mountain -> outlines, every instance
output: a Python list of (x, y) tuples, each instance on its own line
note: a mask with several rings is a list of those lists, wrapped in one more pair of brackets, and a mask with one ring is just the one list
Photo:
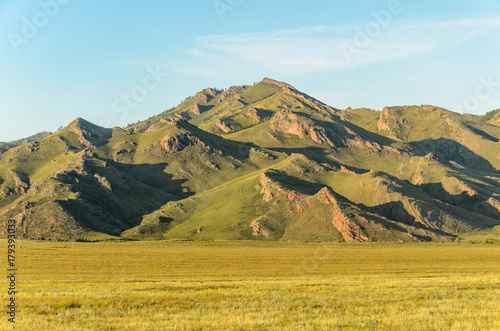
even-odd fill
[(500, 228), (500, 127), (495, 125), (496, 113), (482, 116), (462, 115), (431, 105), (388, 107), (379, 112), (368, 109), (338, 109), (327, 105), (285, 83), (266, 78), (253, 86), (235, 86), (224, 90), (205, 89), (173, 108), (149, 119), (123, 128), (103, 128), (79, 118), (62, 130), (43, 139), (10, 149), (0, 154), (0, 229), (4, 234), (8, 219), (16, 220), (19, 238), (65, 240), (142, 239), (212, 239), (306, 241), (450, 241), (470, 235), (492, 237)]
[(5, 151), (11, 148), (19, 146), (28, 143), (40, 140), (52, 134), (51, 132), (41, 132), (36, 134), (29, 137), (9, 142), (0, 142), (0, 151)]

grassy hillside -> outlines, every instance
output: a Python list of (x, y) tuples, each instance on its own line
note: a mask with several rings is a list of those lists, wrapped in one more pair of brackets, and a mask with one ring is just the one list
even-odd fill
[(41, 132), (36, 134), (29, 137), (9, 142), (0, 142), (0, 152), (4, 152), (9, 149), (15, 147), (32, 142), (40, 140), (52, 134), (53, 133), (47, 132)]
[(0, 230), (4, 230), (7, 219), (17, 220), (19, 234), (22, 238), (61, 240), (87, 239), (92, 240), (124, 237), (138, 239), (225, 239), (277, 241), (450, 241), (468, 234), (494, 232), (500, 221), (500, 128), (490, 123), (498, 114), (490, 113), (483, 117), (457, 114), (441, 108), (430, 106), (387, 107), (381, 112), (365, 109), (340, 110), (324, 104), (287, 84), (266, 78), (253, 86), (235, 86), (225, 90), (205, 89), (174, 108), (125, 128), (102, 128), (82, 119), (75, 120), (62, 130), (43, 139), (0, 152)]

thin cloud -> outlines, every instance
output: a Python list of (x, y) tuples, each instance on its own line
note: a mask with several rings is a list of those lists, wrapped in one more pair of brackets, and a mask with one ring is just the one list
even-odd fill
[(486, 27), (500, 27), (500, 17), (482, 17), (480, 18), (469, 18), (450, 20), (419, 23), (418, 24), (402, 26), (401, 29), (460, 29), (465, 28)]
[(190, 63), (176, 64), (173, 70), (192, 73), (199, 72), (210, 72), (205, 66), (218, 65), (231, 72), (260, 71), (273, 73), (300, 74), (338, 70), (399, 58), (404, 58), (442, 49), (459, 46), (477, 37), (488, 29), (500, 27), (500, 18), (471, 18), (455, 20), (411, 24), (394, 21), (385, 27), (380, 26), (380, 32), (370, 37), (363, 36), (364, 25), (328, 27), (323, 26), (255, 33), (220, 35), (211, 35), (197, 38), (193, 50), (182, 53), (195, 56), (186, 60)]

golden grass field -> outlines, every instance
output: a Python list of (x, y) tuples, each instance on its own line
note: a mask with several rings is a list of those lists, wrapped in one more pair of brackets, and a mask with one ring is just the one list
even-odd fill
[[(500, 245), (444, 244), (392, 244), (380, 243), (358, 244), (317, 244), (246, 242), (198, 242), (176, 241), (76, 243), (18, 241), (18, 291), (17, 330), (336, 330), (500, 330)], [(4, 312), (0, 326), (2, 330), (12, 329)], [(4, 281), (3, 299), (5, 304), (7, 285)], [(8, 244), (2, 240), (5, 251)]]

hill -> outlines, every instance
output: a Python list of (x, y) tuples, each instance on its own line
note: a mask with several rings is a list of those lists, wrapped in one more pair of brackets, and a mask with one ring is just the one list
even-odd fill
[(19, 237), (34, 239), (71, 240), (78, 239), (91, 240), (120, 238), (141, 239), (236, 239), (295, 241), (447, 241), (472, 235), (495, 236), (500, 223), (500, 127), (495, 125), (496, 113), (483, 117), (458, 114), (435, 106), (409, 106), (387, 107), (381, 112), (365, 109), (341, 110), (327, 105), (285, 83), (266, 78), (253, 86), (235, 86), (225, 90), (205, 89), (173, 108), (145, 121), (123, 128), (103, 128), (79, 118), (62, 130), (39, 141), (12, 148), (0, 154), (0, 220), (4, 234), (7, 220), (16, 219)]
[(11, 148), (19, 146), (28, 143), (40, 140), (52, 134), (51, 132), (41, 132), (36, 134), (29, 137), (9, 142), (0, 142), (0, 151), (5, 151)]

